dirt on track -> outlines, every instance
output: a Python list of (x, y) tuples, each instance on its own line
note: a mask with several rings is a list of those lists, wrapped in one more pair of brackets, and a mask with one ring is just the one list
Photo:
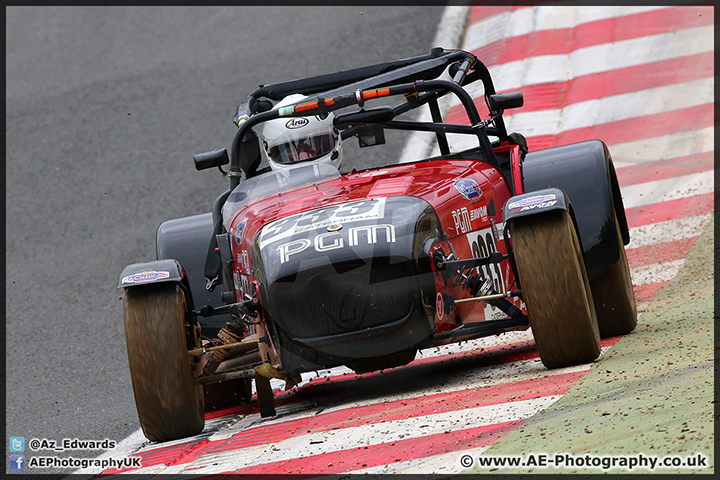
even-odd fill
[[(657, 468), (651, 473), (710, 473), (714, 472), (714, 300), (714, 272), (713, 253), (714, 225), (711, 221), (691, 250), (682, 269), (641, 312), (636, 330), (620, 339), (569, 392), (553, 405), (537, 414), (482, 453), (482, 457), (518, 455), (524, 458), (529, 454), (554, 454), (630, 456), (640, 454), (659, 457), (672, 456), (693, 458), (697, 454), (707, 455), (707, 467)], [(583, 468), (576, 466), (507, 468), (477, 467), (477, 459), (467, 473), (650, 473), (649, 469), (616, 469)]]

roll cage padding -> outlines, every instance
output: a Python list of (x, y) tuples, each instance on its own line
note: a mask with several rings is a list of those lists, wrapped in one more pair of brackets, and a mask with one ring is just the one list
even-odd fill
[[(390, 81), (397, 83), (406, 83), (411, 76), (424, 74), (429, 78), (437, 78), (448, 64), (461, 58), (465, 52), (451, 51), (445, 51), (441, 48), (435, 48), (429, 54), (372, 65), (308, 78), (293, 80), (261, 87), (262, 96), (275, 100), (280, 100), (289, 94), (296, 93), (307, 95), (315, 94), (334, 89), (339, 89), (370, 78), (382, 76), (379, 85), (391, 85)], [(372, 88), (373, 85), (368, 85), (363, 88)], [(393, 75), (385, 75), (393, 71)], [(408, 77), (407, 81), (404, 77)]]
[(247, 96), (237, 107), (233, 120), (235, 124), (244, 116), (248, 116), (257, 112), (255, 107), (257, 100), (263, 97), (278, 101), (293, 93), (302, 94), (308, 96), (324, 92), (326, 96), (336, 96), (351, 91), (393, 85), (419, 79), (430, 79), (437, 78), (450, 63), (457, 61), (468, 55), (466, 52), (455, 50), (446, 51), (441, 48), (434, 48), (430, 54), (337, 72), (308, 78), (292, 80), (260, 87)]

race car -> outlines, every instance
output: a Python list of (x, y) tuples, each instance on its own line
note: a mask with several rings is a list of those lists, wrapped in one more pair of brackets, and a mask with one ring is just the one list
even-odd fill
[[(124, 321), (130, 370), (139, 419), (146, 438), (162, 442), (201, 433), (206, 411), (257, 401), (261, 417), (276, 416), (270, 379), (285, 379), (286, 389), (300, 383), (302, 373), (344, 365), (362, 374), (412, 363), (418, 350), (530, 327), (543, 365), (551, 369), (592, 362), (600, 355), (600, 338), (627, 334), (635, 328), (637, 313), (624, 245), (629, 243), (628, 225), (611, 156), (603, 141), (593, 140), (530, 152), (522, 134), (506, 132), (503, 111), (523, 106), (522, 92), (497, 93), (487, 67), (469, 51), (434, 48), (429, 54), (259, 87), (240, 103), (233, 119), (238, 128), (229, 151), (222, 148), (194, 156), (196, 170), (216, 168), (230, 180), (230, 188), (216, 199), (210, 212), (166, 221), (157, 228), (157, 259), (125, 267), (117, 287), (124, 289)], [(384, 145), (386, 131), (434, 132), (438, 155), (407, 163), (393, 163), (340, 172), (333, 144), (356, 136), (361, 149)], [(281, 165), (291, 154), (282, 149), (292, 144), (296, 155), (301, 151), (292, 130), (314, 124), (323, 125), (333, 134), (314, 138), (328, 156), (327, 163), (294, 157), (297, 163)], [(444, 123), (438, 99), (449, 94), (456, 96), (468, 116), (465, 124)], [(487, 110), (482, 116), (466, 87), (480, 80)], [(451, 152), (450, 139), (462, 136), (477, 142), (472, 148)], [(428, 108), (432, 121), (418, 121), (417, 110)], [(270, 145), (279, 135), (291, 140)]]

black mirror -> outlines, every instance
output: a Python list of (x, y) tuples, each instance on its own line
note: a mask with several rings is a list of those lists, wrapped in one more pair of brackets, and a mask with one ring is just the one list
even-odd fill
[(340, 130), (343, 130), (351, 126), (361, 125), (363, 124), (389, 121), (393, 119), (395, 115), (393, 109), (390, 107), (378, 107), (375, 108), (342, 114), (335, 117), (333, 122), (334, 126)]
[(522, 92), (511, 92), (507, 93), (500, 93), (488, 96), (488, 104), (492, 112), (499, 112), (507, 109), (523, 107), (524, 101)]
[(229, 158), (226, 148), (218, 149), (208, 152), (197, 154), (193, 157), (196, 169), (198, 170), (202, 170), (214, 167), (219, 167), (229, 163)]
[(378, 125), (367, 125), (360, 128), (356, 134), (359, 142), (359, 147), (362, 148), (372, 146), (385, 144), (385, 140), (384, 129)]

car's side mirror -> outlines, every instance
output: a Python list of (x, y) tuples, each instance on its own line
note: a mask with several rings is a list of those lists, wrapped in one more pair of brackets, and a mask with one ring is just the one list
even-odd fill
[(385, 144), (385, 137), (383, 128), (380, 125), (371, 125), (360, 127), (357, 136), (360, 148)]
[(363, 125), (363, 124), (383, 122), (392, 120), (394, 118), (395, 114), (392, 108), (385, 106), (361, 110), (353, 112), (337, 115), (333, 121), (334, 126), (340, 130), (343, 130), (349, 127)]
[(196, 170), (202, 170), (214, 167), (219, 167), (229, 163), (229, 157), (226, 149), (224, 148), (193, 155)]
[(511, 92), (507, 93), (500, 93), (488, 96), (488, 104), (491, 111), (498, 113), (507, 109), (523, 107), (524, 101), (522, 92)]

